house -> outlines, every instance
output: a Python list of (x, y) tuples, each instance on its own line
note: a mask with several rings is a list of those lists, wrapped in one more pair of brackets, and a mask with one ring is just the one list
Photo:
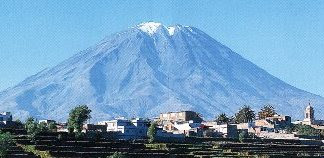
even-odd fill
[(44, 119), (46, 120), (39, 120), (39, 123), (43, 123), (48, 124), (52, 123), (56, 124), (56, 121), (54, 120), (48, 120)]
[(6, 121), (12, 121), (12, 116), (10, 112), (2, 112), (4, 113), (0, 113), (0, 121), (3, 121), (1, 122)]
[(245, 123), (233, 124), (237, 126), (237, 129), (241, 130), (244, 129), (248, 129), (254, 127), (255, 127), (255, 126), (254, 122), (247, 122), (249, 123)]
[(107, 125), (102, 125), (88, 124), (84, 124), (83, 127), (83, 132), (87, 133), (88, 132), (106, 132), (107, 130)]
[(261, 133), (279, 133), (284, 129), (291, 124), (291, 118), (290, 116), (280, 115), (275, 115), (271, 117), (267, 117), (264, 119), (255, 120), (251, 122), (245, 123), (236, 124), (238, 130), (246, 130), (250, 133), (254, 133), (254, 134), (258, 135)]
[(266, 117), (265, 119), (255, 120), (253, 126), (256, 127), (260, 127), (261, 131), (264, 131), (276, 129), (276, 130), (283, 129), (286, 127), (291, 125), (291, 118), (290, 116), (280, 115), (275, 115), (271, 117)]
[(236, 125), (228, 124), (217, 124), (217, 122), (213, 121), (209, 121), (211, 122), (204, 122), (202, 123), (210, 128), (208, 129), (212, 129), (215, 132), (221, 134), (223, 137), (228, 138), (236, 138), (238, 136), (238, 132), (237, 127)]
[(116, 132), (117, 138), (122, 139), (133, 139), (146, 138), (147, 134), (148, 127), (149, 125), (149, 121), (139, 118), (129, 120), (122, 118), (117, 119), (108, 121), (104, 121), (98, 122), (98, 125), (105, 125), (107, 126), (106, 131), (109, 132)]
[(57, 123), (56, 125), (57, 129), (57, 132), (68, 132), (67, 123), (65, 122), (61, 122), (63, 123)]
[(192, 120), (191, 121), (177, 122), (174, 123), (174, 128), (176, 129), (174, 133), (183, 134), (187, 136), (202, 136), (203, 134), (203, 127), (202, 129), (203, 125), (201, 123), (197, 123)]
[(157, 128), (156, 135), (157, 137), (168, 138), (166, 139), (173, 138), (185, 138), (185, 135), (183, 134), (168, 132), (164, 130), (161, 128)]
[(181, 121), (189, 121), (191, 120), (195, 122), (202, 122), (203, 119), (201, 118), (199, 114), (193, 111), (181, 111), (179, 112), (175, 112), (161, 113), (159, 119), (160, 121), (164, 122), (168, 122), (168, 121), (172, 122)]
[(164, 131), (171, 132), (175, 131), (177, 129), (174, 127), (174, 123), (170, 121), (166, 121), (168, 122), (164, 122), (161, 126)]

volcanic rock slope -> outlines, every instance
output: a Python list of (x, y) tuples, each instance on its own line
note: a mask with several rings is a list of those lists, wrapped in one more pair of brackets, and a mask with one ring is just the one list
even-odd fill
[(310, 99), (314, 105), (318, 117), (324, 109), (323, 105), (324, 99), (321, 97), (296, 88), (271, 75), (195, 27), (178, 25), (167, 27), (159, 23), (148, 22), (140, 24), (125, 31), (111, 35), (93, 46), (75, 55), (52, 68), (46, 69), (26, 79), (19, 84), (0, 93), (0, 111), (12, 111), (16, 118), (24, 119), (29, 116), (65, 121), (68, 116), (68, 111), (77, 105), (86, 104), (92, 109), (92, 117), (96, 120), (104, 120), (119, 116), (130, 117), (152, 117), (157, 116), (162, 112), (186, 110), (193, 110), (202, 114), (204, 118), (211, 119), (216, 115), (223, 112), (233, 115), (242, 105), (249, 105), (255, 110), (266, 104), (272, 104), (281, 113), (290, 115), (296, 118), (303, 119), (303, 110)]

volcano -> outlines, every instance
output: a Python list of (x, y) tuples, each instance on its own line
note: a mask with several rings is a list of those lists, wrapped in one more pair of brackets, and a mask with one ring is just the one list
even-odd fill
[(54, 119), (60, 121), (66, 121), (69, 111), (74, 107), (81, 104), (87, 104), (92, 111), (92, 118), (96, 120), (106, 120), (117, 116), (132, 117), (154, 117), (163, 112), (189, 110), (197, 111), (206, 119), (212, 119), (218, 114), (224, 112), (232, 116), (242, 105), (249, 105), (256, 111), (266, 104), (274, 105), (278, 113), (289, 115), (295, 118), (303, 119), (303, 111), (309, 100), (313, 103), (319, 117), (319, 112), (324, 110), (324, 99), (320, 96), (301, 90), (290, 85), (273, 76), (217, 41), (202, 31), (194, 27), (181, 25), (167, 26), (153, 22), (146, 22), (121, 32), (110, 35), (95, 45), (73, 56), (54, 67), (46, 69), (26, 79), (17, 85), (0, 93), (0, 110), (13, 112), (15, 118), (26, 119), (29, 115), (38, 118)]

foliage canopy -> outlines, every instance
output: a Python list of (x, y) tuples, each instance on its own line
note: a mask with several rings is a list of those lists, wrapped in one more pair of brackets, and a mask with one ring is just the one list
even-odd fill
[(87, 105), (79, 105), (71, 110), (69, 114), (68, 123), (68, 129), (70, 133), (74, 131), (78, 132), (76, 133), (81, 133), (83, 125), (87, 120), (91, 118), (91, 114), (90, 116), (91, 111), (88, 107)]
[(224, 113), (220, 114), (219, 114), (216, 119), (215, 121), (219, 124), (227, 124), (230, 120), (230, 118)]
[(250, 106), (245, 105), (238, 111), (239, 112), (235, 114), (235, 122), (238, 123), (246, 123), (252, 121), (254, 118), (255, 120), (255, 115), (254, 111), (250, 108)]
[(157, 130), (156, 132), (157, 123), (156, 122), (152, 122), (149, 128), (148, 129), (147, 135), (149, 139), (149, 143), (151, 143), (155, 142), (156, 138), (156, 136)]
[(265, 105), (258, 114), (259, 119), (264, 119), (268, 117), (272, 117), (276, 114), (277, 114), (273, 106), (269, 105)]

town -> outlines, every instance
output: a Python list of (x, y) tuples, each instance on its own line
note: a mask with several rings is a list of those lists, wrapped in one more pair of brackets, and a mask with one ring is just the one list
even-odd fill
[[(309, 103), (304, 112), (304, 119), (292, 122), (291, 117), (286, 115), (278, 114), (273, 106), (269, 105), (264, 106), (258, 113), (254, 112), (249, 106), (244, 106), (233, 116), (229, 116), (224, 113), (220, 114), (213, 120), (204, 120), (201, 115), (193, 111), (185, 111), (162, 113), (157, 118), (134, 118), (130, 119), (124, 118), (118, 118), (111, 120), (101, 121), (94, 124), (87, 123), (89, 119), (96, 116), (91, 116), (91, 110), (85, 105), (78, 106), (71, 110), (67, 122), (61, 123), (54, 120), (37, 120), (31, 117), (27, 119), (24, 123), (18, 120), (14, 120), (10, 112), (5, 112), (0, 114), (0, 128), (2, 132), (2, 140), (11, 143), (11, 145), (2, 145), (0, 154), (10, 157), (115, 157), (122, 156), (127, 157), (167, 157), (171, 156), (180, 157), (208, 157), (227, 156), (232, 157), (239, 156), (253, 156), (257, 155), (266, 156), (324, 156), (323, 142), (324, 136), (324, 120), (316, 120), (314, 114), (315, 109)], [(198, 144), (204, 146), (195, 150), (183, 149), (186, 148), (185, 144), (194, 146)], [(174, 151), (169, 148), (181, 148)], [(283, 148), (280, 153), (278, 148)], [(271, 148), (276, 149), (271, 152)], [(220, 148), (215, 150), (216, 146)]]

